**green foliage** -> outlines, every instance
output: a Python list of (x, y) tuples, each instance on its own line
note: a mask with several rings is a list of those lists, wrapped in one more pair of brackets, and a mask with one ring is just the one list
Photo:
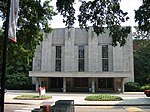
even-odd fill
[(141, 87), (142, 92), (143, 91), (146, 90), (150, 90), (150, 84), (148, 84)]
[(145, 32), (148, 32), (149, 34), (150, 26), (150, 10), (149, 5), (150, 7), (150, 1), (148, 0), (142, 0), (143, 2), (143, 4), (139, 7), (140, 8), (136, 10), (135, 13), (135, 21), (138, 22), (139, 28), (141, 30)]
[[(88, 30), (88, 26), (89, 27), (87, 23), (91, 23), (96, 34), (99, 35), (99, 34), (104, 32), (104, 27), (103, 27), (105, 24), (110, 31), (109, 35), (112, 37), (112, 45), (115, 46), (116, 46), (118, 41), (120, 44), (120, 46), (123, 46), (125, 44), (126, 40), (127, 37), (130, 32), (130, 27), (121, 27), (121, 23), (125, 22), (130, 18), (126, 15), (128, 14), (127, 12), (123, 12), (120, 8), (120, 1), (118, 0), (116, 1), (106, 0), (101, 1), (97, 0), (92, 0), (94, 1), (82, 1), (81, 5), (79, 9), (80, 13), (78, 16), (79, 26)], [(73, 6), (73, 4), (76, 2), (73, 0), (57, 0), (57, 4), (58, 12), (60, 12), (63, 16), (65, 18), (64, 21), (68, 27), (72, 26), (75, 20), (74, 13), (75, 15), (75, 10)]]
[(53, 98), (52, 97), (52, 96), (43, 95), (39, 96), (38, 94), (38, 96), (32, 95), (20, 95), (22, 96), (17, 96), (13, 99), (22, 100), (45, 100)]
[(124, 87), (125, 85), (125, 91), (128, 92), (135, 92), (140, 90), (140, 86), (139, 83), (135, 82), (127, 82), (129, 83), (125, 83)]
[(6, 79), (7, 77), (6, 84), (6, 88), (11, 89), (32, 89), (30, 88), (26, 88), (29, 87), (31, 84), (31, 78), (29, 78), (28, 74), (26, 74), (22, 72), (23, 73), (14, 73), (7, 75)]
[[(55, 13), (53, 10), (53, 7), (49, 5), (50, 1), (47, 1), (41, 2), (41, 0), (20, 0), (19, 5), (19, 15), (18, 22), (17, 27), (18, 25), (17, 34), (17, 43), (14, 43), (10, 41), (8, 41), (7, 58), (7, 73), (6, 77), (7, 81), (7, 85), (5, 85), (10, 87), (11, 84), (13, 84), (16, 86), (22, 86), (31, 84), (31, 80), (28, 76), (28, 71), (31, 70), (31, 66), (30, 65), (34, 56), (34, 53), (37, 45), (39, 45), (43, 39), (43, 32), (51, 32), (52, 28), (51, 30), (49, 23), (49, 20), (52, 20), (52, 16), (56, 14)], [(7, 0), (1, 0), (0, 3), (0, 18), (2, 18), (5, 24), (6, 14), (7, 4)], [(2, 48), (2, 40), (3, 34), (0, 39), (0, 55), (3, 55), (1, 54)], [(3, 25), (3, 30), (4, 28), (4, 23)]]
[(139, 83), (141, 85), (149, 84), (150, 80), (150, 58), (149, 60), (150, 54), (150, 41), (148, 40), (137, 40), (136, 39), (135, 44), (138, 44), (139, 48), (134, 52), (134, 67), (135, 81)]
[(74, 0), (57, 0), (57, 3), (56, 4), (58, 12), (62, 14), (60, 15), (64, 15), (62, 16), (64, 17), (63, 22), (65, 22), (67, 27), (68, 24), (68, 29), (70, 25), (71, 27), (75, 22), (74, 21), (76, 20), (74, 16), (75, 14), (75, 9), (73, 7)]
[[(51, 29), (49, 24), (48, 21), (51, 20), (53, 15), (55, 15), (52, 6), (49, 5), (49, 1), (45, 1), (42, 5), (41, 1), (33, 0), (21, 0), (19, 4), (20, 9), (19, 12), (18, 24), (17, 39), (17, 43), (15, 43), (15, 44), (9, 41), (8, 44), (8, 50), (7, 54), (8, 58), (8, 66), (11, 65), (16, 66), (17, 64), (17, 62), (21, 62), (27, 65), (31, 62), (32, 62), (32, 58), (33, 58), (36, 46), (40, 44), (40, 43), (43, 39), (43, 32), (49, 32), (53, 29)], [(0, 17), (2, 17), (5, 21), (6, 11), (6, 5), (7, 1), (1, 1), (0, 4)]]
[(84, 99), (86, 100), (91, 101), (118, 101), (123, 100), (121, 97), (108, 95), (104, 94), (99, 94), (101, 95), (96, 95), (88, 96)]

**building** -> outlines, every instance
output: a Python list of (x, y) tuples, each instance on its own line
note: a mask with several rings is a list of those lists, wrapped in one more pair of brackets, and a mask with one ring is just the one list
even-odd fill
[(133, 58), (133, 49), (132, 36), (130, 33), (125, 46), (121, 47), (119, 45), (115, 47), (112, 46), (112, 40), (109, 36), (109, 31), (107, 30), (103, 33), (98, 36), (96, 35), (91, 27), (88, 31), (78, 28), (61, 28), (55, 29), (49, 34), (45, 34), (45, 38), (41, 44), (37, 48), (35, 53), (35, 57), (33, 59), (33, 70), (29, 72), (29, 76), (32, 77), (33, 84), (37, 85), (35, 86), (37, 91), (39, 86), (45, 86), (47, 91), (59, 91), (68, 92), (72, 91), (73, 92), (77, 91), (84, 92), (93, 92), (91, 93), (100, 92), (115, 92), (119, 90), (124, 91), (124, 83), (134, 81)]

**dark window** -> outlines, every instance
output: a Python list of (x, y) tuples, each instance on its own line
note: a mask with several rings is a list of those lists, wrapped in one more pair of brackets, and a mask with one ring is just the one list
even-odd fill
[(78, 71), (82, 71), (80, 72), (84, 71), (84, 46), (79, 46), (78, 55)]
[(103, 69), (103, 71), (108, 71), (109, 70), (108, 67), (109, 69), (108, 64), (108, 59), (102, 59)]
[(108, 58), (108, 45), (102, 45), (102, 58)]
[(74, 87), (88, 87), (88, 78), (74, 78)]
[(49, 82), (50, 85), (49, 84), (50, 87), (51, 88), (63, 88), (63, 78), (59, 78), (53, 77), (54, 78), (49, 78), (49, 79), (50, 84)]
[(56, 58), (62, 59), (61, 58), (61, 46), (56, 46)]
[(113, 89), (114, 85), (114, 79), (112, 78), (99, 78), (98, 81), (99, 84), (98, 85), (99, 88), (102, 89)]
[(108, 45), (102, 45), (102, 70), (105, 71), (109, 71), (109, 67), (108, 58)]
[(61, 71), (61, 46), (56, 46), (56, 54), (55, 67), (55, 71)]

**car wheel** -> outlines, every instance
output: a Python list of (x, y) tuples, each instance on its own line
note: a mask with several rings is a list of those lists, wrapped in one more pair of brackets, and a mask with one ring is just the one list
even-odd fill
[(150, 97), (150, 94), (146, 94), (147, 97)]

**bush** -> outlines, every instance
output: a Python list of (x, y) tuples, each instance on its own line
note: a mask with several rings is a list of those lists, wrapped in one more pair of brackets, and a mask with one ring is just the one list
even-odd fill
[(10, 74), (12, 73), (5, 75), (7, 76), (6, 79), (7, 79), (6, 82), (6, 88), (12, 90), (32, 90), (33, 86), (32, 85), (32, 78), (27, 75), (29, 74), (21, 72), (17, 73), (13, 72), (15, 73)]
[(128, 92), (135, 92), (140, 91), (140, 87), (139, 83), (135, 82), (127, 82), (129, 83), (125, 83), (125, 91)]
[(9, 90), (35, 90), (35, 85), (31, 84), (33, 85), (24, 85), (22, 86), (18, 85), (14, 85), (10, 84), (8, 85), (7, 83), (6, 88)]
[(43, 95), (39, 96), (41, 95), (34, 96), (36, 95), (20, 95), (22, 96), (17, 96), (13, 99), (22, 100), (42, 100), (51, 99), (53, 97), (51, 96)]
[(150, 84), (146, 85), (141, 87), (141, 91), (148, 90), (150, 90)]
[(98, 95), (88, 96), (84, 99), (86, 100), (91, 101), (118, 101), (123, 100), (121, 97), (108, 95), (100, 94), (102, 95)]

